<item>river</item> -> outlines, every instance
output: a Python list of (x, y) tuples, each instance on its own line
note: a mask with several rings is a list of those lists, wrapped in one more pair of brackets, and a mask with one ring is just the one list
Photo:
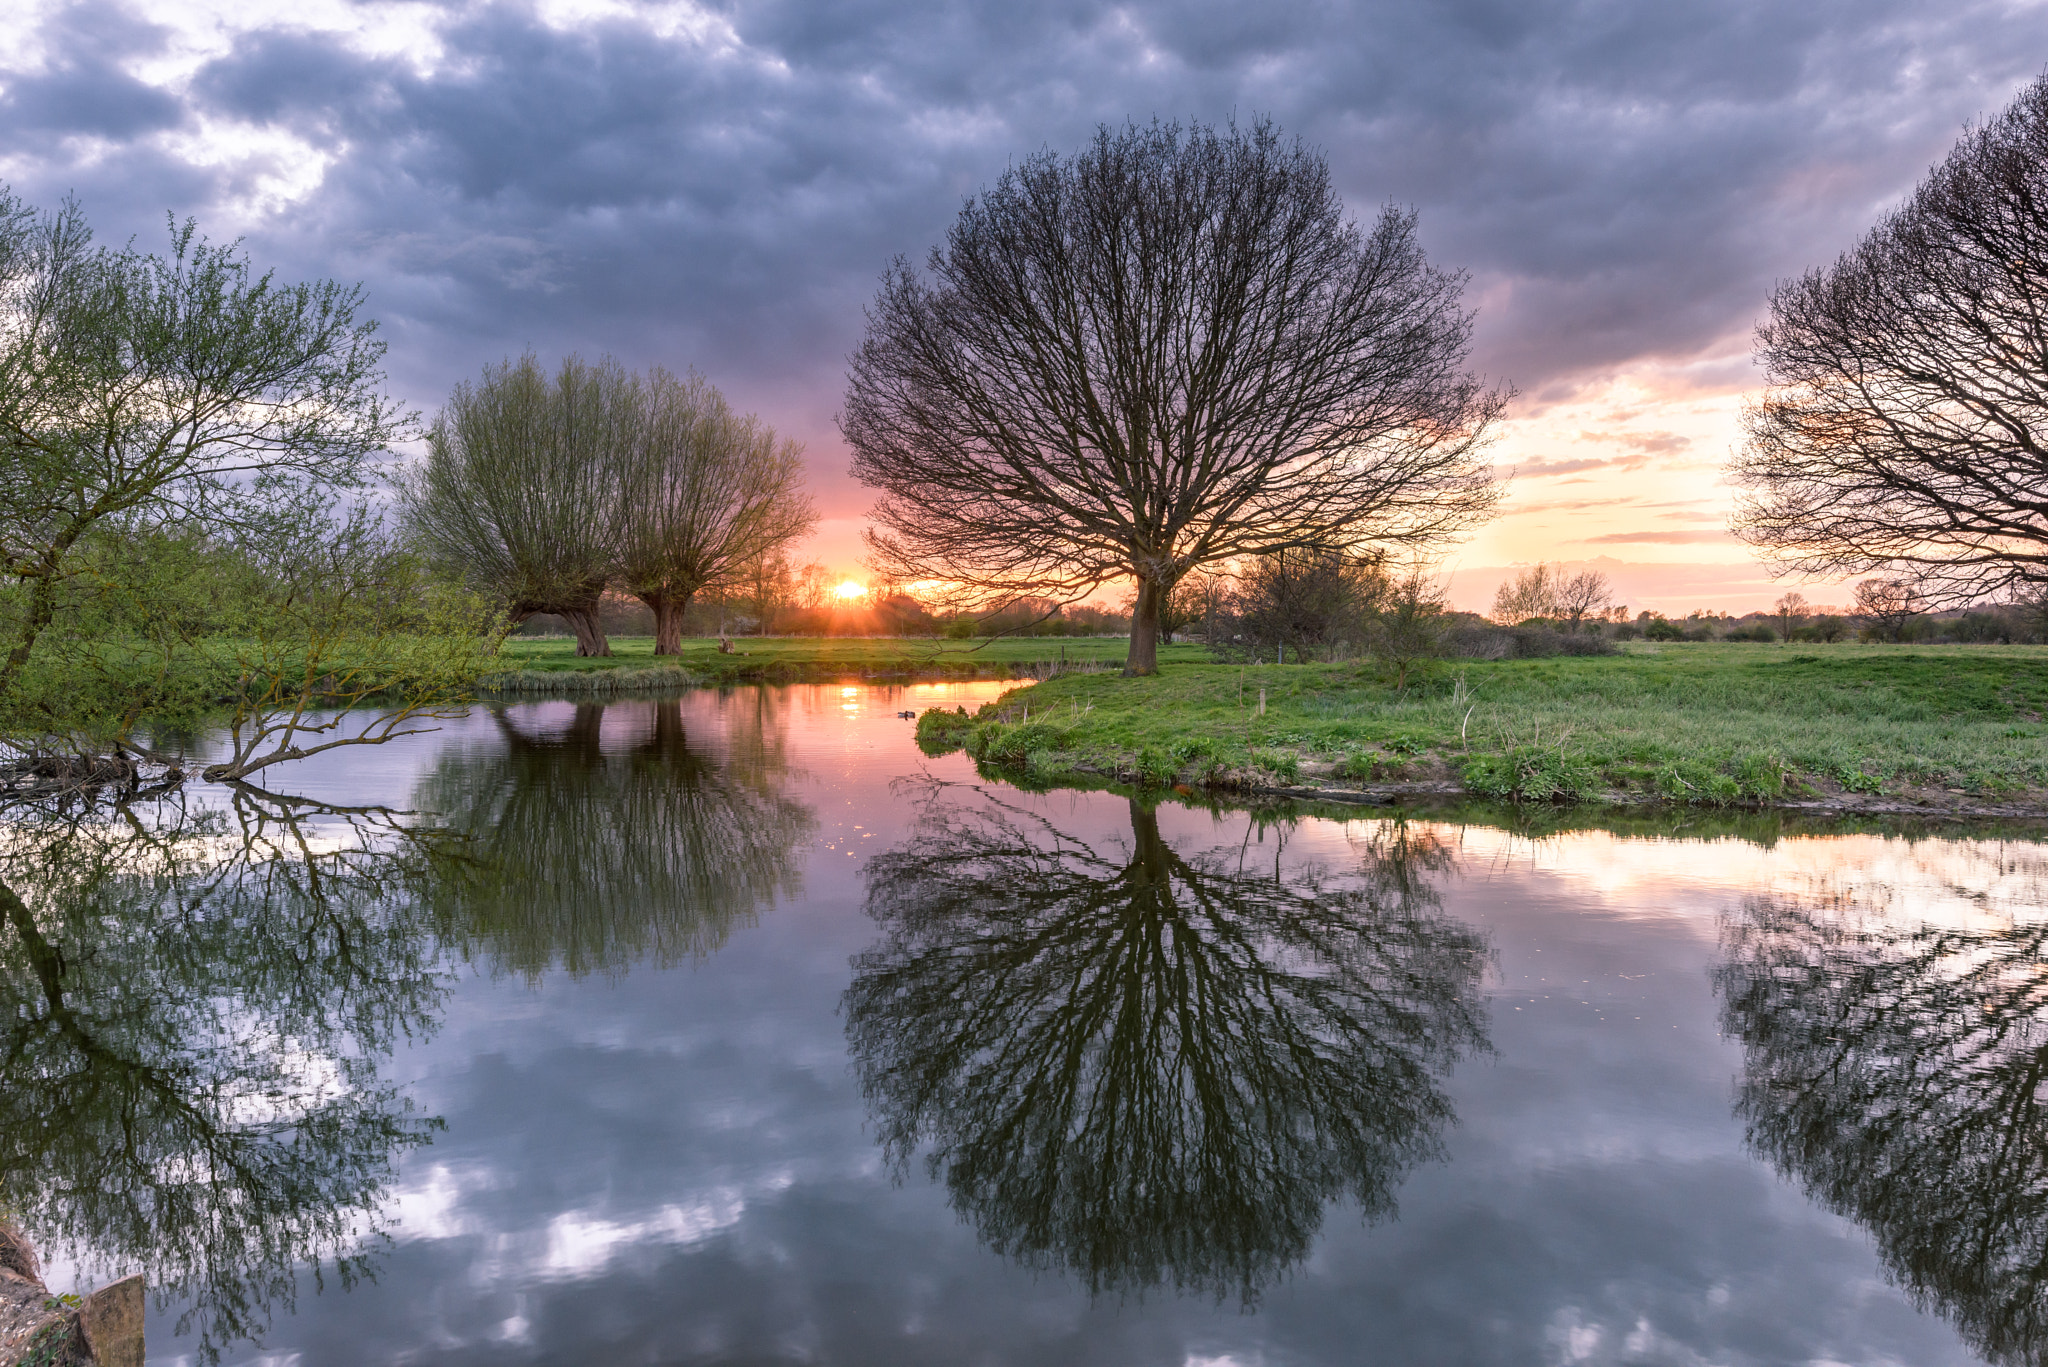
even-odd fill
[(52, 1287), (148, 1274), (150, 1363), (536, 1364), (1686, 1364), (2035, 1362), (2048, 1352), (2048, 849), (2011, 830), (1792, 827), (1774, 818), (1259, 812), (1105, 792), (1030, 792), (979, 776), (965, 756), (923, 757), (900, 711), (985, 701), (1005, 684), (744, 688), (668, 699), (482, 707), (430, 733), (272, 770), (273, 796), (200, 787), (120, 816), (53, 812), (5, 828), (0, 868), (34, 913), (0, 938), (0, 1197), (44, 1250)]

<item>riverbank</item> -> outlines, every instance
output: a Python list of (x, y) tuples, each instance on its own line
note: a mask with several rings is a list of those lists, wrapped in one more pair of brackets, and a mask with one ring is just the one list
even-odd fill
[[(480, 682), (486, 692), (504, 694), (563, 693), (613, 695), (667, 691), (678, 688), (743, 684), (899, 680), (1044, 679), (1063, 673), (1120, 671), (1129, 643), (1122, 637), (1027, 637), (960, 641), (908, 638), (732, 638), (733, 651), (720, 653), (716, 639), (687, 639), (676, 656), (655, 657), (652, 638), (613, 638), (611, 657), (578, 658), (571, 638), (511, 638), (504, 643), (499, 665)], [(1161, 647), (1162, 663), (1191, 665), (1208, 659), (1202, 647), (1182, 645)]]
[(1526, 802), (1778, 807), (1816, 811), (2023, 817), (2048, 813), (2048, 647), (1918, 646), (1634, 645), (1617, 656), (1451, 663), (1402, 689), (1380, 680), (1369, 665), (1174, 665), (1153, 679), (1067, 674), (1012, 691), (974, 714), (927, 712), (918, 737), (929, 752), (964, 749), (1005, 776), (1037, 786), (1106, 778), (1144, 785), (1358, 802), (1479, 797)]

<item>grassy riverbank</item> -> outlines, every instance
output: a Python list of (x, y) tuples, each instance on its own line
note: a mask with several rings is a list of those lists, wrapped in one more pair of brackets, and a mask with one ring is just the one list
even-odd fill
[(1143, 782), (1246, 791), (1327, 788), (1361, 792), (1459, 792), (1524, 800), (1653, 800), (1706, 805), (1823, 801), (2031, 807), (2048, 802), (2048, 647), (1676, 644), (1632, 647), (1620, 656), (1454, 663), (1399, 691), (1358, 665), (1246, 666), (1180, 662), (1155, 679), (1069, 674), (1011, 692), (975, 717), (928, 713), (918, 731), (928, 749), (961, 748), (1027, 782), (1058, 783), (1063, 775), (1108, 775)]
[[(486, 679), (486, 687), (503, 692), (627, 692), (659, 688), (763, 682), (835, 681), (848, 678), (1008, 678), (1050, 673), (1060, 669), (1119, 669), (1129, 643), (1122, 637), (1002, 638), (986, 642), (896, 638), (733, 638), (734, 653), (720, 654), (715, 639), (687, 639), (676, 657), (654, 657), (652, 637), (613, 638), (611, 657), (578, 658), (570, 638), (513, 638), (503, 645), (500, 667)], [(1183, 645), (1161, 648), (1162, 662), (1184, 664), (1208, 659), (1203, 648)]]

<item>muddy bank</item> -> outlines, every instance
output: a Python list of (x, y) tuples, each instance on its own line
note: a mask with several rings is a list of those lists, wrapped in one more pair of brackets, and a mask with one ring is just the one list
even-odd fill
[(130, 1276), (83, 1297), (52, 1295), (43, 1281), (38, 1260), (28, 1240), (11, 1225), (0, 1220), (0, 1363), (10, 1367), (144, 1367), (144, 1285), (141, 1276)]

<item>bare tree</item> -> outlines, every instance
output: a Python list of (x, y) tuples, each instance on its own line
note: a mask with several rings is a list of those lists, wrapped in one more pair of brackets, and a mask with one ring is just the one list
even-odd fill
[(1332, 662), (1346, 646), (1361, 646), (1387, 584), (1380, 557), (1333, 551), (1288, 550), (1253, 558), (1241, 568), (1233, 598), (1235, 643), (1262, 656), (1270, 655), (1282, 663), (1288, 650), (1303, 664), (1321, 650)]
[(679, 651), (684, 615), (694, 595), (779, 552), (815, 526), (817, 511), (803, 492), (802, 449), (753, 418), (737, 416), (716, 389), (695, 374), (682, 380), (658, 368), (635, 388), (638, 433), (622, 473), (620, 537), (614, 562), (618, 586), (645, 604), (655, 615), (655, 655), (673, 655)]
[(1779, 620), (1781, 638), (1790, 641), (1793, 630), (1801, 623), (1810, 604), (1800, 592), (1792, 591), (1781, 596), (1774, 605), (1774, 614)]
[(1412, 673), (1440, 655), (1449, 613), (1447, 593), (1433, 565), (1418, 562), (1386, 576), (1367, 630), (1367, 645), (1371, 654), (1393, 675), (1395, 688), (1404, 689)]
[(571, 355), (551, 380), (531, 353), (485, 369), (481, 382), (459, 384), (430, 430), (428, 456), (401, 484), (402, 517), (410, 533), (445, 568), (500, 602), (513, 624), (539, 613), (559, 615), (572, 628), (582, 657), (610, 655), (598, 612), (618, 538), (619, 474), (637, 438), (634, 385), (623, 369), (609, 359), (593, 366)]
[(1036, 594), (1074, 600), (1114, 577), (1138, 581), (1127, 673), (1155, 673), (1161, 600), (1191, 569), (1245, 555), (1395, 543), (1420, 546), (1457, 534), (1492, 512), (1499, 493), (1478, 453), (1508, 397), (1464, 371), (1472, 317), (1460, 308), (1464, 276), (1430, 268), (1415, 238), (1415, 215), (1388, 208), (1367, 233), (1345, 219), (1322, 157), (1261, 121), (1250, 128), (1104, 127), (1078, 156), (1036, 155), (964, 207), (924, 277), (900, 258), (886, 275), (852, 368), (841, 429), (854, 449), (854, 474), (881, 493), (869, 542), (874, 567), (905, 580), (938, 579), (997, 596)]
[(1908, 200), (1833, 265), (1778, 286), (1756, 344), (1771, 388), (1745, 415), (1749, 438), (1730, 471), (1749, 490), (1735, 517), (1734, 530), (1785, 572), (1816, 575), (1874, 572), (1916, 578), (1935, 603), (2024, 594), (2048, 581), (2048, 283), (2048, 77), (2042, 77), (1997, 119), (1969, 132)]
[(1556, 616), (1561, 576), (1552, 570), (1543, 562), (1539, 562), (1499, 586), (1489, 615), (1500, 625), (1515, 625), (1532, 618)]
[(1553, 613), (1565, 620), (1573, 632), (1579, 631), (1582, 621), (1589, 617), (1596, 621), (1600, 620), (1613, 598), (1612, 584), (1600, 571), (1586, 570), (1573, 575), (1558, 574), (1554, 581)]
[(1884, 640), (1896, 643), (1901, 640), (1907, 623), (1926, 609), (1926, 603), (1913, 581), (1904, 579), (1890, 580), (1867, 580), (1857, 585), (1854, 596), (1855, 610), (1876, 634)]

